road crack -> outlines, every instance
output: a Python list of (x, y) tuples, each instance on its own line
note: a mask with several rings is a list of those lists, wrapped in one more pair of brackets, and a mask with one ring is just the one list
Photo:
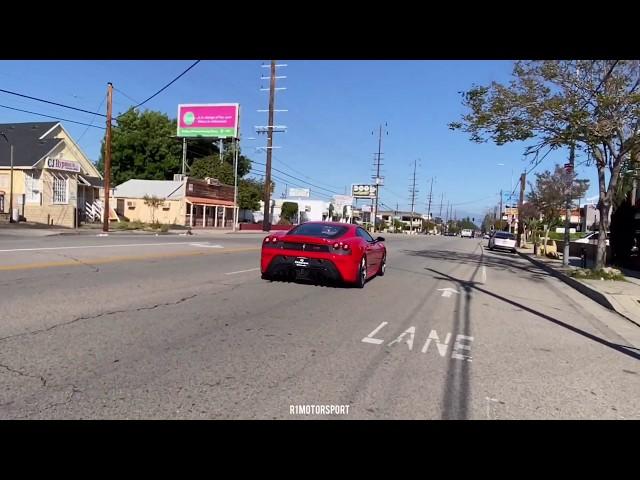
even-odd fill
[(83, 320), (90, 320), (113, 315), (125, 313), (130, 313), (151, 310), (164, 307), (173, 306), (186, 302), (198, 296), (200, 294), (195, 294), (190, 296), (184, 297), (176, 301), (156, 304), (151, 306), (140, 307), (131, 309), (127, 309), (103, 312), (95, 315), (78, 317), (69, 321), (50, 326), (48, 328), (31, 331), (0, 338), (0, 341), (16, 338), (28, 335), (35, 335), (41, 333), (48, 332), (62, 326), (67, 326)]
[(32, 375), (12, 368), (7, 365), (1, 364), (0, 363), (0, 368), (3, 368), (9, 372), (14, 373), (20, 376), (33, 378), (37, 379), (41, 381), (43, 387), (47, 387), (47, 381), (43, 376), (37, 375)]

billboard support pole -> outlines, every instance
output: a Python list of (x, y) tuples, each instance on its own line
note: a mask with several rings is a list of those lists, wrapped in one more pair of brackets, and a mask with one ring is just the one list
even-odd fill
[(186, 158), (187, 148), (186, 137), (183, 137), (183, 142), (182, 161), (182, 176), (186, 175)]

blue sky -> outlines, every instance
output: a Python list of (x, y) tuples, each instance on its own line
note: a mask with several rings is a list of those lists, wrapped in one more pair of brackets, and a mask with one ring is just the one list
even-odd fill
[[(278, 73), (287, 76), (279, 85), (288, 89), (277, 93), (276, 108), (289, 110), (276, 115), (276, 123), (288, 127), (287, 133), (275, 134), (274, 168), (339, 194), (350, 184), (371, 181), (378, 125), (385, 122), (389, 133), (383, 140), (385, 186), (381, 191), (381, 201), (392, 208), (409, 209), (409, 186), (414, 160), (419, 159), (417, 174), (417, 211), (425, 211), (430, 179), (434, 177), (432, 212), (439, 214), (441, 194), (454, 205), (458, 216), (467, 215), (479, 217), (499, 202), (499, 189), (510, 190), (528, 164), (523, 159), (523, 145), (473, 144), (464, 133), (448, 130), (447, 123), (458, 119), (463, 112), (459, 92), (477, 84), (509, 81), (512, 65), (510, 61), (296, 61), (278, 60), (289, 65)], [(0, 61), (0, 88), (94, 111), (103, 110), (107, 81), (114, 83), (114, 114), (122, 112), (136, 100), (143, 101), (188, 67), (194, 61)], [(258, 162), (265, 163), (265, 151), (255, 151), (255, 147), (267, 145), (265, 136), (255, 134), (254, 126), (267, 124), (267, 114), (256, 111), (268, 107), (268, 92), (259, 91), (269, 83), (259, 79), (270, 71), (260, 66), (268, 61), (219, 61), (205, 60), (144, 106), (150, 109), (162, 111), (175, 118), (178, 103), (213, 103), (236, 102), (241, 104), (241, 129), (244, 153)], [(0, 92), (0, 104), (97, 125), (104, 125), (104, 119)], [(98, 160), (103, 130), (62, 122), (92, 160)], [(311, 188), (313, 198), (331, 194), (275, 171), (278, 197), (285, 187), (284, 181)], [(45, 120), (36, 116), (0, 108), (0, 123)], [(567, 151), (557, 151), (548, 156), (537, 172), (566, 161)], [(597, 195), (593, 167), (577, 167), (579, 177), (592, 179), (588, 197)], [(253, 174), (260, 176), (265, 168), (255, 164)]]

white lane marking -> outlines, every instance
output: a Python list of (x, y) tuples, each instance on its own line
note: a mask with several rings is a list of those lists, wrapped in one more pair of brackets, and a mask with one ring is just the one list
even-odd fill
[(45, 247), (33, 248), (11, 249), (6, 249), (0, 250), (0, 252), (11, 252), (34, 251), (42, 251), (61, 250), (72, 249), (95, 248), (109, 248), (126, 247), (149, 246), (181, 245), (187, 245), (183, 242), (165, 242), (163, 243), (130, 244), (101, 245), (68, 246), (62, 247)]
[(389, 323), (387, 322), (382, 322), (377, 328), (364, 338), (363, 337), (362, 342), (375, 344), (379, 344), (383, 343), (384, 340), (378, 339), (373, 338), (374, 335), (385, 326)]
[(472, 363), (472, 356), (461, 352), (465, 350), (471, 352), (471, 346), (460, 343), (463, 341), (473, 342), (474, 337), (459, 334), (456, 336), (456, 340), (454, 344), (453, 351), (451, 358), (461, 360), (465, 360)]
[(425, 343), (421, 351), (422, 353), (426, 353), (432, 341), (435, 340), (438, 351), (443, 358), (446, 354), (451, 337), (451, 333), (447, 333), (444, 342), (440, 342), (440, 339), (436, 331), (437, 330), (431, 330)]
[(259, 268), (253, 268), (251, 269), (250, 269), (238, 271), (230, 272), (224, 274), (226, 275), (230, 275), (242, 273), (254, 271), (259, 270)]
[(482, 283), (485, 284), (487, 279), (486, 268), (483, 264), (482, 269)]
[(412, 326), (406, 330), (401, 334), (394, 340), (387, 345), (387, 346), (391, 346), (395, 343), (400, 343), (404, 337), (408, 334), (410, 334), (409, 338), (406, 342), (409, 348), (409, 350), (412, 350), (414, 338), (415, 336), (415, 327)]
[(443, 292), (441, 296), (446, 298), (451, 297), (452, 293), (459, 294), (459, 292), (452, 288), (448, 287), (443, 289), (438, 289), (438, 291), (442, 291)]
[(224, 248), (223, 246), (216, 244), (212, 245), (207, 243), (191, 243), (188, 245), (196, 247), (209, 248)]

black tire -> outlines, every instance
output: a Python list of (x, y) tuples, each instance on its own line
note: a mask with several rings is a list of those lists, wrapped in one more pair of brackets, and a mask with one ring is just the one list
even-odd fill
[(377, 276), (384, 276), (386, 267), (386, 254), (385, 254), (382, 259), (379, 269), (377, 273)]
[(261, 276), (262, 279), (265, 280), (269, 280), (269, 281), (273, 280), (272, 276), (267, 273), (262, 273)]
[(358, 271), (358, 277), (356, 280), (355, 284), (356, 288), (363, 288), (365, 284), (366, 280), (367, 263), (366, 256), (363, 256), (360, 262), (360, 265)]

